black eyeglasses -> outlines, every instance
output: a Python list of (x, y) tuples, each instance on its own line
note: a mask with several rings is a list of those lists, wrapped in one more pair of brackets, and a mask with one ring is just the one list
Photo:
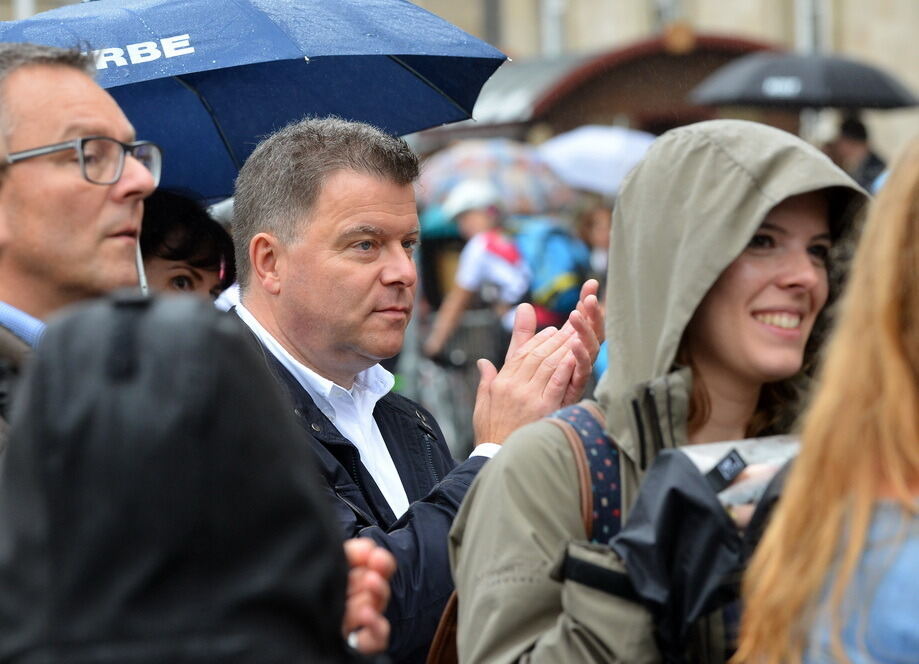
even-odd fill
[(8, 154), (5, 158), (5, 162), (10, 165), (28, 159), (70, 149), (75, 150), (78, 157), (82, 175), (88, 182), (101, 185), (110, 185), (118, 181), (122, 175), (125, 161), (125, 155), (129, 153), (149, 170), (153, 177), (154, 183), (158, 186), (161, 172), (162, 158), (161, 149), (154, 143), (147, 141), (137, 141), (130, 143), (124, 143), (112, 138), (101, 136), (90, 136), (69, 141)]

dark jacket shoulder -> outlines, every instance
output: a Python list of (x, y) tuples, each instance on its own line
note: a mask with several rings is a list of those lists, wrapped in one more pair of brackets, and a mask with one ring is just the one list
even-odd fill
[(290, 397), (295, 414), (311, 445), (324, 481), (321, 487), (329, 501), (343, 538), (369, 537), (392, 552), (398, 564), (391, 582), (392, 595), (386, 614), (392, 626), (389, 653), (395, 662), (424, 662), (441, 613), (453, 589), (447, 546), (449, 530), (466, 492), (487, 459), (475, 456), (459, 464), (452, 458), (440, 427), (430, 412), (412, 400), (392, 392), (380, 399), (374, 410), (374, 417), (393, 460), (410, 504), (405, 514), (397, 518), (374, 480), (361, 461), (358, 449), (339, 432), (313, 401), (297, 380), (267, 349), (262, 349), (267, 363)]

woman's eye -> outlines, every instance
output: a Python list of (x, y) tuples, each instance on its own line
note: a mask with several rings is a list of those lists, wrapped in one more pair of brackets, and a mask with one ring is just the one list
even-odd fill
[(829, 260), (831, 248), (830, 246), (820, 244), (811, 246), (808, 250), (811, 255), (818, 259), (821, 263), (826, 264)]
[(174, 277), (170, 280), (170, 284), (173, 289), (179, 291), (192, 291), (194, 286), (192, 280), (188, 277), (183, 275), (179, 275)]
[(775, 246), (774, 240), (769, 234), (757, 233), (752, 237), (747, 246), (752, 249), (760, 249), (771, 248)]

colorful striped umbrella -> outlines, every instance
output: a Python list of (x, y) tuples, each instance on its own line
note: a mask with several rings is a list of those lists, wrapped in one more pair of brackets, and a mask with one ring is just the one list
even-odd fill
[(442, 204), (452, 188), (465, 179), (490, 179), (502, 194), (505, 210), (508, 214), (531, 215), (545, 214), (559, 211), (574, 202), (576, 195), (548, 166), (534, 146), (504, 138), (461, 140), (429, 157), (422, 165), (420, 177), (416, 186), (416, 194), (419, 204), (423, 207)]

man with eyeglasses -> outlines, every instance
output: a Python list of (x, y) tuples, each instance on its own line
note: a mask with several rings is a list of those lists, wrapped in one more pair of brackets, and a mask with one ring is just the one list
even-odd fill
[(135, 258), (142, 213), (142, 200), (154, 190), (159, 178), (161, 159), (159, 148), (150, 142), (135, 141), (134, 129), (112, 97), (92, 79), (95, 69), (92, 60), (76, 51), (29, 44), (0, 44), (0, 446), (5, 445), (6, 414), (12, 382), (42, 333), (45, 319), (63, 306), (138, 283)]

